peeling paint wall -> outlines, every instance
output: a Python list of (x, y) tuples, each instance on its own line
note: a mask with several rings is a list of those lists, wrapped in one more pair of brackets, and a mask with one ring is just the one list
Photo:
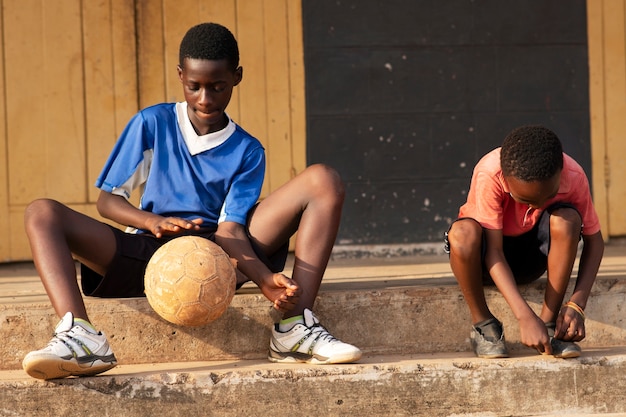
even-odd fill
[(475, 1), (471, 0), (388, 0), (302, 0), (306, 81), (307, 127), (307, 163), (325, 162), (338, 169), (347, 185), (347, 196), (337, 245), (422, 243), (439, 241), (465, 199), (473, 166), (483, 154), (498, 146), (512, 128), (525, 124), (543, 124), (555, 131), (564, 143), (564, 148), (590, 173), (590, 141), (586, 12), (585, 1), (547, 2), (540, 0)]

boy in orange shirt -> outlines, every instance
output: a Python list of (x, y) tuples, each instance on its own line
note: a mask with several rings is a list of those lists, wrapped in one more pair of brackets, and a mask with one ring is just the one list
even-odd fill
[[(593, 205), (587, 178), (581, 166), (562, 151), (562, 146), (556, 134), (543, 126), (523, 126), (512, 131), (505, 139), (502, 146), (485, 155), (475, 166), (466, 203), (460, 208), (459, 216), (446, 234), (446, 248), (450, 256), (450, 264), (469, 308), (472, 320), (471, 343), (476, 356), (487, 358), (508, 357), (502, 325), (492, 314), (486, 303), (483, 286), (495, 284), (511, 308), (519, 324), (522, 343), (543, 353), (563, 358), (578, 357), (581, 351), (576, 343), (585, 337), (584, 311), (603, 256), (604, 244), (597, 215)], [(547, 270), (548, 282), (540, 315), (535, 313), (521, 295), (517, 286), (538, 279)], [(563, 304), (581, 237), (584, 243), (575, 287), (569, 301)]]

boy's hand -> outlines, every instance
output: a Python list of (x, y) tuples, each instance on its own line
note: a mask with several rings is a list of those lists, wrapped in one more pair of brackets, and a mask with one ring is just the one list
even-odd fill
[(266, 298), (273, 302), (275, 309), (283, 313), (291, 310), (297, 303), (301, 293), (301, 289), (296, 282), (282, 274), (278, 273), (273, 273), (271, 278), (259, 284), (259, 287)]
[(571, 308), (563, 307), (560, 311), (556, 321), (555, 338), (562, 340), (575, 342), (583, 340), (586, 337), (584, 320), (578, 312)]
[(552, 349), (546, 326), (540, 318), (536, 316), (525, 319), (519, 321), (521, 341), (526, 346), (537, 349), (540, 353), (549, 355), (552, 354)]
[(160, 238), (166, 235), (173, 235), (186, 230), (199, 230), (203, 220), (199, 218), (190, 220), (174, 217), (160, 217), (158, 220), (154, 221), (149, 224), (149, 229), (152, 234), (158, 238)]

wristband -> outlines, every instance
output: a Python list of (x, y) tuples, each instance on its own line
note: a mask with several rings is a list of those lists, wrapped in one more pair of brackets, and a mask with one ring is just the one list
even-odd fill
[(564, 306), (564, 307), (568, 307), (574, 310), (582, 317), (583, 321), (586, 319), (584, 311), (581, 307), (574, 302), (572, 301), (568, 301)]

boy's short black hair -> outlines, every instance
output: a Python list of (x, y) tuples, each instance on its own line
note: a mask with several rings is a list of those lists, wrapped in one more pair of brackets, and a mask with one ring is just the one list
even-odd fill
[(530, 125), (516, 128), (508, 134), (502, 145), (500, 159), (503, 175), (513, 177), (526, 182), (547, 180), (563, 169), (563, 151), (561, 142), (555, 133), (545, 127), (537, 125)]
[(238, 44), (233, 34), (225, 27), (216, 23), (201, 23), (189, 29), (181, 41), (179, 53), (179, 63), (182, 68), (185, 58), (212, 60), (227, 60), (232, 70), (236, 70), (239, 65), (239, 55)]

